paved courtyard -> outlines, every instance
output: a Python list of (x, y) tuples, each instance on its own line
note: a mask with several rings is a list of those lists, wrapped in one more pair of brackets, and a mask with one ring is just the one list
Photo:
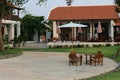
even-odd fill
[(97, 75), (107, 72), (108, 72), (114, 69), (119, 65), (114, 62), (114, 61), (107, 58), (104, 58), (104, 62), (103, 66), (96, 66), (86, 65), (85, 62), (84, 54), (83, 57), (83, 62), (82, 66), (69, 66), (68, 61), (68, 53), (44, 52), (23, 52), (23, 55), (20, 56), (7, 59), (0, 60), (0, 80), (75, 80), (79, 79), (86, 78)]

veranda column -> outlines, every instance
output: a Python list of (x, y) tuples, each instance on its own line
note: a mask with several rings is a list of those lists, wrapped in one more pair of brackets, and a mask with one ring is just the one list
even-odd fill
[(93, 38), (94, 36), (94, 28), (95, 30), (94, 26), (94, 22), (95, 21), (91, 20), (90, 27), (90, 38)]
[(9, 30), (9, 41), (14, 39), (14, 24), (11, 24)]
[(93, 23), (91, 21), (90, 26), (90, 38), (92, 38), (92, 31)]
[(110, 35), (112, 39), (113, 42), (114, 40), (114, 31), (113, 20), (111, 20), (110, 25)]
[(8, 33), (6, 25), (5, 24), (4, 30), (4, 34), (7, 35), (8, 35)]
[(20, 34), (20, 24), (21, 23), (17, 24), (17, 37), (20, 36), (21, 32)]
[(76, 38), (76, 26), (74, 29), (74, 38)]
[(56, 21), (53, 21), (53, 37), (59, 38), (58, 37), (58, 35), (56, 29), (57, 31), (57, 25)]

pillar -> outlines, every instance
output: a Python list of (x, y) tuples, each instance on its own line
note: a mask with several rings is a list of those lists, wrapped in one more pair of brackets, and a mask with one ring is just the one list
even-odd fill
[(111, 36), (113, 42), (114, 40), (114, 31), (113, 20), (111, 20), (110, 23), (109, 35)]
[(57, 29), (57, 25), (56, 21), (53, 21), (53, 37), (54, 37), (58, 38)]
[(92, 38), (92, 31), (93, 23), (91, 21), (90, 26), (90, 38)]
[(20, 24), (21, 23), (17, 24), (17, 37), (20, 36), (21, 32), (20, 34)]
[(14, 24), (11, 24), (9, 30), (9, 41), (14, 39)]
[(6, 26), (5, 24), (4, 31), (4, 35), (8, 35), (8, 31)]
[(76, 26), (74, 29), (74, 36), (72, 37), (76, 38)]

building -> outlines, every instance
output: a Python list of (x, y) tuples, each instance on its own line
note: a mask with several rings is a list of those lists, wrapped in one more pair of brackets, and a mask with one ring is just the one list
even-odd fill
[[(72, 39), (71, 35), (74, 34), (75, 40), (86, 41), (84, 42), (89, 41), (103, 42), (110, 41), (120, 41), (120, 18), (119, 14), (120, 10), (116, 5), (101, 5), (97, 6), (67, 6), (57, 7), (51, 10), (50, 14), (49, 15), (48, 19), (53, 21), (53, 37), (56, 38), (60, 38), (60, 40), (64, 40), (68, 41)], [(74, 28), (74, 32), (72, 32), (72, 28), (61, 28), (61, 34), (57, 33), (57, 27), (64, 24), (71, 22), (71, 21), (77, 23), (81, 23), (89, 26), (86, 28), (82, 28), (82, 34), (80, 34), (77, 32), (78, 28)], [(98, 28), (98, 22), (100, 22), (101, 23), (102, 31), (98, 36), (97, 30)], [(97, 33), (97, 37), (96, 35)]]
[(20, 34), (20, 24), (21, 24), (19, 20), (19, 11), (23, 9), (14, 5), (9, 2), (6, 2), (7, 8), (11, 8), (11, 12), (9, 13), (6, 12), (6, 14), (5, 12), (3, 16), (2, 14), (2, 22), (1, 20), (2, 24), (1, 26), (2, 36), (6, 36), (8, 39), (8, 41), (10, 41), (14, 39), (14, 36), (17, 36), (17, 38)]

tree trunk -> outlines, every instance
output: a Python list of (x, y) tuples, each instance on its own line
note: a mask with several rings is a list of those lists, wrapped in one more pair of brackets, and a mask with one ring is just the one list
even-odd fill
[(6, 51), (5, 50), (4, 45), (2, 37), (2, 33), (1, 28), (2, 20), (0, 20), (0, 52)]
[(40, 30), (38, 30), (38, 44), (40, 41)]

